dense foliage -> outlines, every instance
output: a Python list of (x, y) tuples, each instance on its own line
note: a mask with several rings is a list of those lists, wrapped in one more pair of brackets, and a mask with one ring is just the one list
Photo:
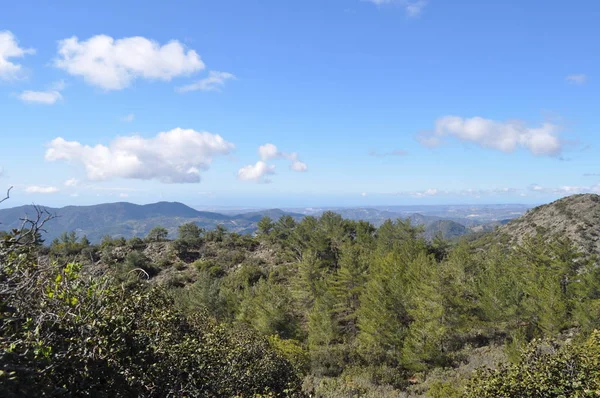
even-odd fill
[(267, 341), (246, 328), (219, 325), (202, 310), (186, 316), (177, 311), (170, 296), (163, 289), (133, 282), (127, 286), (117, 284), (108, 277), (92, 278), (83, 276), (79, 264), (42, 264), (31, 245), (22, 245), (17, 236), (6, 236), (0, 246), (0, 393), (4, 397), (37, 396), (142, 396), (155, 397), (178, 396), (218, 397), (253, 396), (258, 394), (295, 395), (299, 389), (299, 380), (292, 364), (274, 350)]
[[(192, 223), (180, 226), (178, 239), (169, 242), (160, 226), (146, 239), (105, 239), (98, 247), (67, 233), (47, 248), (50, 264), (43, 266), (35, 255), (45, 249), (13, 247), (9, 236), (3, 245), (3, 284), (17, 268), (25, 280), (35, 281), (27, 293), (3, 293), (2, 348), (4, 385), (15, 394), (26, 386), (47, 385), (51, 390), (104, 387), (113, 393), (149, 395), (232, 396), (272, 393), (280, 397), (299, 393), (299, 379), (303, 379), (303, 393), (321, 397), (356, 396), (389, 397), (405, 393), (435, 397), (484, 396), (590, 396), (598, 390), (599, 355), (596, 328), (600, 327), (600, 271), (595, 256), (579, 252), (567, 239), (545, 235), (525, 237), (520, 245), (505, 246), (501, 240), (450, 243), (439, 238), (425, 240), (422, 230), (403, 220), (387, 221), (377, 228), (367, 222), (346, 220), (328, 211), (319, 218), (306, 217), (299, 222), (288, 216), (261, 219), (257, 236), (233, 234), (221, 227), (206, 232)], [(497, 360), (506, 362), (499, 370), (470, 371), (483, 364), (494, 370)], [(550, 351), (528, 343), (546, 338)], [(571, 384), (560, 382), (566, 373), (577, 376)], [(577, 343), (563, 345), (566, 335), (574, 335)], [(87, 264), (81, 272), (75, 262)], [(581, 336), (593, 335), (586, 343)]]

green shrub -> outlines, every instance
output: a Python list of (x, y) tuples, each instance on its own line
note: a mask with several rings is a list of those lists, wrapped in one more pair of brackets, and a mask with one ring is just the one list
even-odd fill
[(64, 266), (36, 264), (35, 252), (26, 247), (16, 246), (12, 240), (0, 242), (0, 396), (9, 398), (27, 396), (165, 397), (170, 396), (225, 397), (265, 395), (280, 396), (300, 396), (300, 381), (292, 365), (272, 349), (269, 343), (252, 331), (218, 324), (203, 312), (197, 312), (192, 316), (185, 316), (175, 309), (173, 301), (161, 288), (151, 288), (146, 284), (137, 284), (127, 291), (109, 278), (83, 278), (79, 273), (81, 266), (71, 263)]

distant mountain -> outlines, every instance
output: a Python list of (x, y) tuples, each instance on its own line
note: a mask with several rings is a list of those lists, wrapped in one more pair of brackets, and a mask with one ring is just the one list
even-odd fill
[[(43, 236), (48, 242), (64, 232), (75, 231), (78, 236), (86, 235), (91, 242), (99, 242), (105, 234), (115, 238), (144, 237), (154, 227), (159, 225), (167, 229), (171, 238), (176, 237), (178, 227), (184, 223), (193, 222), (205, 229), (213, 229), (218, 225), (222, 225), (230, 231), (240, 233), (252, 233), (256, 231), (258, 222), (266, 215), (276, 221), (282, 216), (288, 215), (298, 222), (307, 215), (298, 212), (270, 209), (246, 212), (239, 214), (226, 214), (196, 210), (179, 202), (161, 202), (145, 205), (139, 205), (123, 202), (85, 206), (69, 206), (61, 208), (42, 207), (45, 211), (56, 216), (46, 225), (47, 233)], [(413, 225), (424, 225), (424, 237), (431, 239), (439, 234), (443, 237), (449, 239), (469, 233), (474, 221), (464, 218), (447, 218), (416, 213), (406, 213), (402, 214), (374, 208), (339, 208), (331, 209), (346, 219), (368, 221), (378, 226), (389, 219), (409, 219)], [(35, 206), (22, 206), (13, 208), (0, 210), (0, 230), (8, 230), (21, 227), (21, 218), (36, 216)], [(326, 210), (316, 210), (310, 213), (316, 217)]]
[(524, 215), (509, 222), (505, 225), (498, 228), (497, 233), (506, 235), (513, 243), (520, 243), (525, 236), (541, 233), (548, 236), (557, 235), (570, 238), (580, 249), (589, 254), (600, 254), (600, 196), (595, 194), (580, 194), (563, 198), (551, 203), (531, 209)]
[[(74, 231), (80, 236), (86, 235), (93, 242), (98, 242), (106, 235), (129, 238), (134, 236), (143, 237), (154, 227), (158, 225), (165, 227), (173, 238), (176, 234), (179, 225), (189, 222), (193, 222), (206, 229), (212, 229), (219, 225), (223, 225), (229, 230), (243, 233), (252, 232), (256, 227), (254, 221), (211, 212), (198, 211), (178, 202), (162, 202), (145, 205), (139, 205), (123, 202), (85, 206), (69, 206), (61, 208), (40, 207), (56, 217), (46, 224), (47, 232), (44, 237), (48, 241), (67, 231)], [(8, 230), (20, 227), (22, 223), (21, 219), (26, 217), (34, 218), (36, 214), (35, 206), (21, 206), (19, 207), (0, 210), (0, 230)]]
[(454, 221), (450, 220), (438, 220), (432, 222), (425, 226), (425, 230), (424, 235), (426, 239), (431, 240), (438, 236), (444, 239), (448, 239), (448, 240), (462, 236), (467, 234), (471, 232), (467, 227)]

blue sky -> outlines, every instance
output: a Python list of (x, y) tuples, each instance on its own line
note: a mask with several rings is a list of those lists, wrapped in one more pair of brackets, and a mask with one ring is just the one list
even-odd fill
[(87, 204), (125, 200), (141, 204), (170, 199), (196, 206), (282, 206), (484, 203), (540, 203), (577, 192), (600, 192), (600, 173), (597, 107), (600, 102), (599, 2), (486, 1), (330, 0), (241, 0), (158, 2), (106, 1), (93, 3), (74, 1), (44, 2), (23, 0), (3, 6), (0, 16), (0, 187), (14, 186), (12, 197), (2, 207), (33, 203), (52, 205)]

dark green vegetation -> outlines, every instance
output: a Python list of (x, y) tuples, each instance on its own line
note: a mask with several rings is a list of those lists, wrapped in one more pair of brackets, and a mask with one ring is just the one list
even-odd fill
[[(35, 239), (9, 235), (2, 241), (0, 287), (2, 306), (0, 352), (2, 396), (17, 396), (29, 392), (50, 395), (66, 390), (109, 396), (254, 396), (267, 393), (276, 396), (309, 395), (319, 397), (592, 397), (600, 394), (600, 305), (600, 272), (597, 255), (549, 228), (522, 237), (494, 234), (475, 240), (450, 243), (441, 239), (425, 240), (422, 229), (402, 220), (387, 221), (377, 228), (368, 222), (349, 220), (327, 211), (320, 217), (260, 219), (256, 236), (233, 234), (221, 226), (207, 231), (191, 223), (180, 226), (176, 240), (166, 241), (163, 229), (155, 228), (143, 239), (104, 238), (98, 246), (75, 234), (65, 234), (45, 247), (35, 246)], [(574, 196), (573, 203), (584, 201), (600, 205), (596, 195)], [(569, 199), (561, 201), (570, 212)]]

